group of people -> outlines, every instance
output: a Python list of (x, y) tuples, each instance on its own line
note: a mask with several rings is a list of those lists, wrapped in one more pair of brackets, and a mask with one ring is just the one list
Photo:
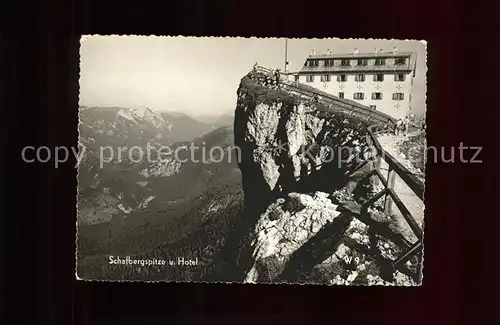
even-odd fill
[(412, 126), (418, 128), (422, 131), (424, 131), (426, 127), (425, 120), (425, 119), (421, 121), (421, 125), (419, 127), (417, 124), (415, 120), (415, 116), (416, 115), (412, 114), (408, 116), (407, 116), (403, 119), (401, 118), (397, 120), (396, 125), (395, 131), (395, 135), (402, 135), (407, 136), (408, 134), (409, 127)]
[[(260, 82), (266, 86), (270, 86), (273, 87), (278, 88), (280, 84), (280, 78), (281, 74), (280, 69), (274, 69), (276, 70), (272, 70), (271, 74), (269, 75), (264, 76), (263, 78), (259, 78), (259, 82)], [(253, 68), (255, 72), (257, 69), (257, 63), (256, 62)]]
[(408, 132), (409, 126), (413, 124), (411, 120), (415, 117), (412, 115), (408, 116), (404, 116), (406, 117), (404, 119), (400, 118), (396, 121), (395, 135), (402, 135), (407, 136)]
[(280, 78), (281, 72), (280, 74), (280, 69), (275, 69), (277, 70), (272, 70), (272, 72), (271, 76), (269, 76), (267, 81), (267, 85), (278, 88), (280, 83)]

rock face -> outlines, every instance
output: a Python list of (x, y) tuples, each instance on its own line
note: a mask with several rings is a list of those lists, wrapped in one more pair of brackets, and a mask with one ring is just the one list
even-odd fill
[[(249, 221), (253, 234), (248, 238), (253, 238), (247, 281), (272, 277), (262, 270), (262, 265), (269, 265), (270, 259), (284, 267), (284, 260), (327, 223), (332, 221), (339, 213), (327, 197), (343, 181), (343, 177), (347, 170), (354, 167), (361, 156), (364, 144), (358, 140), (364, 138), (366, 127), (362, 122), (349, 119), (344, 116), (324, 112), (318, 109), (318, 104), (301, 100), (298, 96), (278, 89), (272, 89), (258, 83), (259, 76), (252, 73), (242, 79), (238, 92), (238, 100), (235, 115), (235, 145), (241, 149), (239, 164), (242, 175), (242, 182)], [(290, 210), (289, 204), (303, 207), (301, 211)], [(308, 195), (300, 193), (316, 193), (316, 195)]]
[(235, 143), (241, 150), (241, 158), (239, 165), (243, 175), (243, 185), (247, 206), (253, 207), (256, 213), (262, 212), (275, 199), (281, 194), (293, 191), (298, 187), (305, 187), (307, 182), (315, 184), (312, 190), (331, 189), (332, 184), (325, 180), (317, 182), (325, 173), (317, 172), (326, 168), (329, 176), (342, 175), (357, 158), (361, 158), (364, 144), (358, 139), (364, 139), (366, 125), (362, 122), (349, 119), (344, 116), (319, 111), (317, 104), (303, 101), (297, 96), (281, 90), (271, 89), (261, 85), (254, 79), (259, 77), (251, 74), (242, 79), (238, 92), (238, 100), (235, 116)]
[(306, 194), (290, 193), (287, 198), (281, 198), (271, 205), (260, 218), (255, 229), (256, 237), (254, 244), (255, 249), (254, 254), (255, 263), (246, 278), (246, 282), (272, 281), (278, 277), (292, 254), (302, 246), (326, 224), (331, 222), (341, 213), (336, 210), (336, 205), (332, 204), (326, 193), (317, 192), (314, 197)]
[[(363, 199), (365, 185), (359, 182), (371, 169), (370, 164), (354, 173), (349, 173), (367, 158), (364, 152), (370, 153), (364, 141), (368, 125), (343, 115), (329, 112), (318, 103), (305, 101), (296, 94), (263, 85), (259, 80), (265, 77), (253, 72), (242, 79), (238, 92), (238, 99), (235, 117), (235, 145), (241, 149), (239, 162), (245, 199), (248, 237), (239, 252), (239, 265), (246, 265), (244, 282), (352, 284), (382, 284), (413, 285), (413, 280), (401, 273), (396, 274), (384, 267), (391, 264), (401, 252), (399, 245), (403, 241), (395, 235), (395, 242), (378, 235), (377, 228), (390, 234), (386, 224), (360, 220), (351, 213), (339, 207), (345, 199), (352, 200)], [(242, 256), (248, 260), (242, 261)]]
[[(354, 218), (337, 211), (337, 205), (332, 203), (328, 193), (317, 192), (313, 195), (291, 193), (285, 198), (279, 198), (261, 215), (255, 228), (255, 238), (253, 244), (253, 264), (245, 279), (246, 283), (281, 283), (285, 282), (300, 283), (350, 285), (415, 285), (414, 281), (408, 276), (400, 272), (393, 274), (391, 270), (384, 269), (384, 265), (389, 265), (401, 251), (395, 243), (374, 233), (368, 225)], [(386, 262), (381, 263), (367, 256), (369, 250), (374, 251)]]

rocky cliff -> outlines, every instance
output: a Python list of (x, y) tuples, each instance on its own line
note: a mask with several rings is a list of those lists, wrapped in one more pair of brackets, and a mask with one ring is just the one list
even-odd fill
[(412, 282), (404, 273), (385, 277), (378, 262), (363, 255), (363, 249), (378, 246), (384, 252), (379, 252), (381, 265), (390, 253), (398, 250), (397, 245), (376, 236), (370, 227), (342, 210), (339, 205), (342, 195), (355, 197), (359, 200), (370, 193), (371, 185), (356, 180), (370, 171), (370, 164), (353, 174), (349, 175), (364, 159), (367, 148), (364, 140), (368, 128), (365, 122), (329, 112), (315, 101), (301, 99), (300, 95), (266, 84), (266, 76), (254, 71), (243, 78), (238, 91), (238, 100), (235, 115), (235, 144), (241, 149), (240, 166), (250, 235), (246, 239), (247, 252), (239, 255), (247, 260), (239, 263), (246, 265), (245, 282), (300, 282), (349, 284), (388, 283), (405, 284)]
[(362, 158), (362, 152), (365, 148), (362, 140), (366, 132), (366, 123), (342, 116), (324, 112), (317, 103), (301, 100), (299, 96), (277, 89), (270, 88), (259, 84), (259, 73), (252, 73), (242, 79), (238, 92), (238, 101), (235, 116), (235, 143), (241, 150), (240, 168), (243, 175), (243, 185), (247, 203), (258, 212), (268, 206), (270, 202), (282, 193), (291, 192), (296, 188), (331, 189), (336, 186), (335, 182), (351, 167), (356, 166), (356, 158)]

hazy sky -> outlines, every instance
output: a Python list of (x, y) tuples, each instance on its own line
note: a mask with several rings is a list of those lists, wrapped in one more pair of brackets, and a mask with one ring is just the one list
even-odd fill
[[(254, 63), (270, 68), (284, 68), (285, 39), (203, 38), (189, 38), (130, 36), (87, 36), (82, 39), (80, 73), (80, 105), (93, 106), (114, 106), (133, 107), (146, 106), (152, 109), (163, 110), (173, 110), (195, 115), (216, 114), (234, 110), (236, 102), (236, 91), (242, 76), (250, 71)], [(361, 52), (372, 52), (377, 48), (381, 48), (386, 52), (391, 51), (394, 45), (401, 51), (414, 51), (418, 53), (417, 70), (413, 88), (412, 105), (415, 110), (425, 111), (426, 75), (426, 52), (425, 43), (421, 41), (313, 39), (288, 39), (288, 57), (291, 71), (299, 71), (313, 48), (319, 54), (329, 49), (334, 53), (349, 53), (356, 47)]]

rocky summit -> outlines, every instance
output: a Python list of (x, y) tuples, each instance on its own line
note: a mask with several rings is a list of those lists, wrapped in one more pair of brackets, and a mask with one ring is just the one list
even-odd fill
[(317, 102), (306, 99), (291, 91), (265, 85), (260, 81), (265, 77), (256, 72), (252, 72), (242, 79), (238, 92), (238, 100), (235, 115), (235, 143), (241, 150), (240, 166), (247, 216), (252, 226), (246, 244), (248, 250), (244, 280), (249, 283), (270, 282), (341, 284), (374, 284), (415, 285), (411, 277), (398, 271), (394, 273), (388, 266), (400, 250), (399, 245), (406, 240), (391, 229), (387, 220), (359, 220), (344, 207), (346, 201), (361, 202), (368, 199), (375, 189), (371, 182), (358, 182), (363, 176), (372, 171), (371, 165), (355, 170), (365, 160), (367, 147), (365, 140), (368, 125), (364, 122), (339, 113), (329, 112)]

